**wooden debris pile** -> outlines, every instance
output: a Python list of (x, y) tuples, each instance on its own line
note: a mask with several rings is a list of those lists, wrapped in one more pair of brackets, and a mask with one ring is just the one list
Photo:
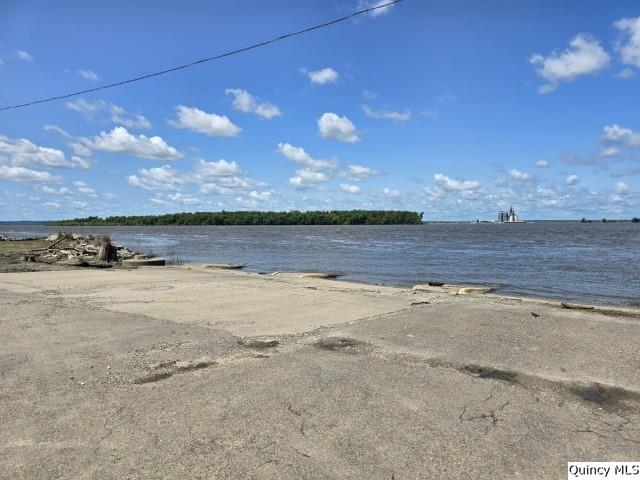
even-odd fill
[(33, 251), (25, 255), (24, 260), (49, 263), (61, 263), (80, 266), (97, 266), (101, 263), (106, 265), (116, 262), (133, 258), (137, 253), (121, 245), (112, 242), (110, 238), (106, 235), (99, 237), (65, 233), (51, 235), (46, 239), (52, 243), (45, 248)]

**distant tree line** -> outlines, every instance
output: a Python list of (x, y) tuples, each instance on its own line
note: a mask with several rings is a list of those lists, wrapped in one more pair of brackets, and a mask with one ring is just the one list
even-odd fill
[(120, 226), (153, 226), (176, 225), (378, 225), (421, 224), (423, 213), (419, 213), (407, 211), (390, 211), (353, 210), (349, 211), (300, 211), (278, 212), (248, 211), (190, 212), (159, 215), (137, 216), (111, 216), (104, 218), (94, 216), (53, 222), (49, 225), (64, 226), (101, 226), (105, 225)]
[[(604, 218), (600, 221), (603, 223), (608, 223), (625, 222), (629, 220), (622, 220), (608, 219)], [(586, 219), (584, 216), (581, 220), (581, 223), (592, 223), (593, 221), (594, 220)], [(636, 217), (633, 217), (630, 221), (633, 223), (640, 223), (640, 218)]]

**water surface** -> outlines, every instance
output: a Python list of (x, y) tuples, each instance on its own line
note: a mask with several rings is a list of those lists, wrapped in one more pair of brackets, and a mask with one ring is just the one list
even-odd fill
[[(491, 284), (499, 286), (502, 293), (557, 298), (575, 301), (638, 305), (640, 300), (640, 224), (618, 223), (539, 222), (527, 224), (432, 223), (423, 225), (391, 226), (176, 226), (154, 227), (69, 227), (64, 228), (79, 233), (108, 234), (117, 241), (142, 252), (181, 257), (187, 262), (242, 263), (252, 271), (338, 271), (346, 273), (344, 279), (374, 283), (403, 286), (433, 280), (455, 283)], [(18, 237), (43, 235), (58, 231), (59, 227), (29, 226), (0, 226), (0, 233)]]

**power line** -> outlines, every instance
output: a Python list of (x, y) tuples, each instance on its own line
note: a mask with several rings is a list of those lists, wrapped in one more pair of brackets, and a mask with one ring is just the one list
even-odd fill
[(364, 14), (380, 9), (387, 8), (404, 0), (393, 0), (386, 3), (360, 10), (346, 16), (294, 32), (285, 34), (262, 42), (214, 56), (194, 61), (190, 63), (170, 68), (152, 73), (105, 85), (89, 89), (52, 97), (31, 101), (26, 103), (2, 107), (0, 107), (0, 111), (16, 109), (90, 93), (115, 87), (135, 82), (189, 68), (207, 62), (212, 61), (231, 56), (271, 44), (281, 40), (300, 35), (319, 29), (334, 25)]

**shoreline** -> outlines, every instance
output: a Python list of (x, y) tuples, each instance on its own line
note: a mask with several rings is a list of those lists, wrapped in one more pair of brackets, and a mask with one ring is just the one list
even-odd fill
[[(473, 287), (490, 288), (492, 295), (507, 298), (527, 300), (537, 300), (550, 303), (570, 302), (585, 306), (592, 306), (598, 309), (617, 309), (640, 310), (640, 304), (626, 303), (617, 303), (605, 300), (599, 301), (590, 300), (582, 296), (564, 296), (560, 293), (553, 295), (536, 294), (524, 292), (509, 293), (508, 289), (517, 289), (517, 287), (500, 285), (493, 283), (469, 283), (462, 281), (458, 283), (445, 283), (450, 287)], [(42, 271), (81, 268), (67, 263), (55, 262), (51, 263), (45, 262), (28, 263), (24, 268), (18, 268), (14, 270), (7, 269), (6, 258), (2, 256), (3, 252), (1, 248), (4, 244), (19, 244), (23, 242), (39, 242), (44, 244), (48, 237), (35, 237), (22, 239), (11, 239), (0, 243), (0, 273), (11, 273), (23, 271)], [(410, 283), (376, 282), (350, 278), (348, 273), (339, 272), (333, 280), (341, 282), (348, 282), (358, 284), (376, 286), (383, 286), (404, 289), (409, 289), (417, 285)], [(264, 272), (249, 265), (243, 266), (243, 271), (247, 273), (270, 275), (275, 272)], [(195, 265), (201, 265), (201, 262), (183, 262), (179, 264), (166, 264), (173, 267)], [(301, 274), (306, 272), (302, 270), (293, 270), (282, 273)], [(15, 253), (19, 257), (30, 252), (20, 250)], [(131, 268), (131, 265), (125, 267), (117, 262), (113, 264), (119, 268)], [(13, 264), (20, 263), (13, 260)]]

